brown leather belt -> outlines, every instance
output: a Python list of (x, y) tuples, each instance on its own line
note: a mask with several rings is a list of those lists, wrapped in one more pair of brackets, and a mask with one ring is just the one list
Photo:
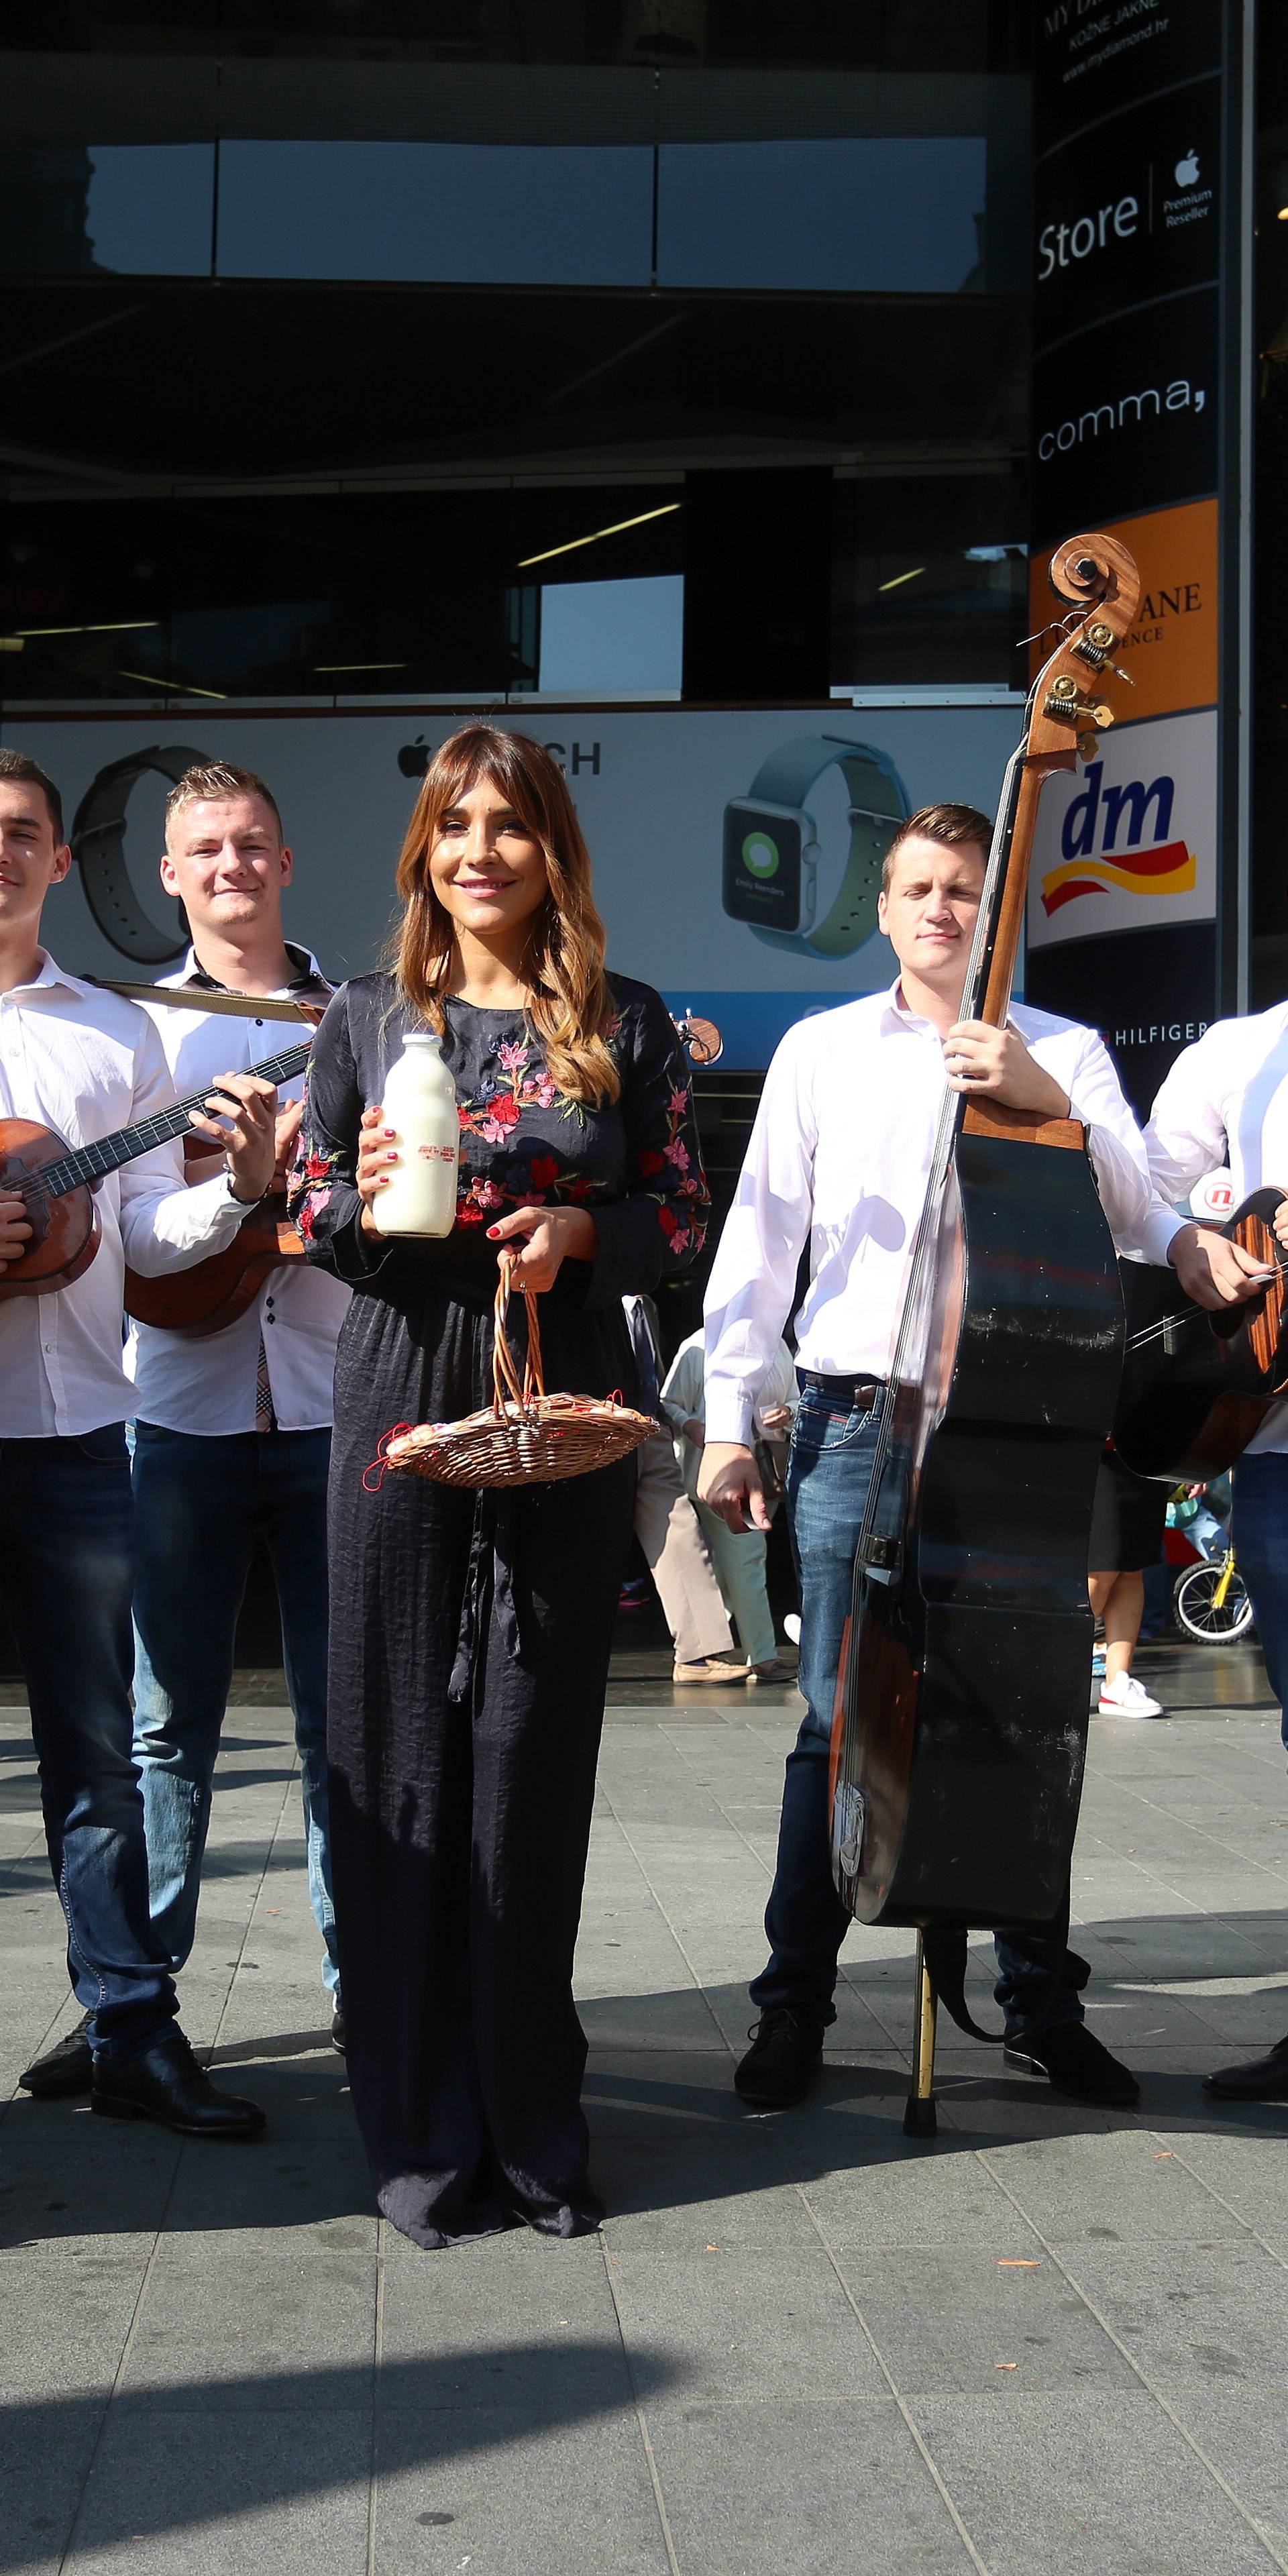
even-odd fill
[(834, 1401), (847, 1403), (854, 1410), (871, 1410), (879, 1395), (883, 1392), (885, 1382), (847, 1376), (829, 1375), (797, 1369), (798, 1381), (803, 1391), (821, 1394)]

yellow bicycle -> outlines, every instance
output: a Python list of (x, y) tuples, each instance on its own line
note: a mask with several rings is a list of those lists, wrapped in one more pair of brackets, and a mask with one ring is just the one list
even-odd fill
[(1178, 1623), (1191, 1641), (1205, 1645), (1225, 1645), (1249, 1633), (1253, 1623), (1253, 1605), (1238, 1570), (1233, 1547), (1229, 1547), (1221, 1558), (1199, 1561), (1182, 1571), (1174, 1588), (1173, 1605)]

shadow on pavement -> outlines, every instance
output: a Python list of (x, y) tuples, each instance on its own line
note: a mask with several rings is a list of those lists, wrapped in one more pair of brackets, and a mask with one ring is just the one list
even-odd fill
[[(329, 2518), (328, 2564), (346, 2564), (345, 2539), (365, 2552), (370, 2471), (401, 2481), (484, 2461), (523, 2442), (595, 2425), (684, 2382), (685, 2365), (669, 2356), (633, 2345), (629, 2371), (620, 2343), (584, 2338), (473, 2343), (462, 2351), (425, 2349), (407, 2358), (385, 2358), (377, 2381), (369, 2362), (274, 2369), (244, 2376), (178, 2377), (144, 2388), (127, 2380), (108, 2409), (105, 2396), (52, 2397), (0, 2407), (0, 2486), (10, 2499), (0, 2526), (0, 2570), (57, 2565), (67, 2545), (86, 2473), (91, 2471), (75, 2537), (77, 2555), (141, 2545), (240, 2523), (256, 2564), (255, 2516), (273, 2516), (278, 2531), (283, 2504), (325, 2508)], [(440, 2504), (405, 2517), (427, 2526), (451, 2525), (462, 2493), (449, 2485)], [(214, 2544), (219, 2565), (226, 2566), (227, 2538)]]

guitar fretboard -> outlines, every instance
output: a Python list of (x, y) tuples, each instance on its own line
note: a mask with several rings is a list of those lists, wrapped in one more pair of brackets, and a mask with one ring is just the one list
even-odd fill
[[(203, 1109), (207, 1098), (220, 1087), (213, 1082), (165, 1110), (60, 1157), (39, 1171), (39, 1189), (54, 1198), (97, 1180), (162, 1143), (168, 1142), (188, 1129), (191, 1111)], [(278, 1084), (293, 1079), (307, 1064), (310, 1048), (307, 1042), (247, 1069), (269, 1083)]]

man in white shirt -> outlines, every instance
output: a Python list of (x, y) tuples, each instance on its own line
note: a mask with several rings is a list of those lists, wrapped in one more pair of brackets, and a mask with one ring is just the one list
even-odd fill
[[(149, 1276), (182, 1269), (228, 1244), (272, 1173), (275, 1095), (271, 1085), (220, 1072), (216, 1115), (192, 1120), (225, 1154), (224, 1168), (194, 1191), (184, 1188), (180, 1146), (167, 1142), (107, 1170), (95, 1197), (101, 1232), (97, 1253), (79, 1278), (46, 1294), (4, 1294), (5, 1280), (33, 1242), (32, 1205), (20, 1190), (0, 1188), (0, 1594), (27, 1680), (50, 1864), (68, 1924), (68, 1970), (85, 2019), (69, 2041), (19, 2079), (30, 2092), (49, 2095), (82, 2089), (89, 2050), (92, 2109), (112, 2117), (155, 2119), (185, 2134), (249, 2136), (264, 2126), (259, 2107), (219, 2092), (196, 2062), (177, 2024), (174, 1982), (150, 1921), (142, 1802), (130, 1748), (132, 1521), (124, 1423), (132, 1397), (120, 1363), (124, 1263)], [(0, 1115), (52, 1127), (75, 1149), (93, 1145), (168, 1108), (176, 1098), (161, 1049), (143, 1011), (62, 971), (39, 942), (44, 898), (71, 866), (57, 791), (33, 759), (0, 750)]]
[[(1235, 1205), (1260, 1187), (1288, 1187), (1288, 1006), (1287, 1002), (1256, 1016), (1217, 1022), (1179, 1056), (1160, 1089), (1146, 1133), (1150, 1170), (1160, 1199), (1169, 1205), (1186, 1197), (1200, 1178), (1228, 1164)], [(1283, 1732), (1288, 1743), (1288, 1407), (1278, 1406), (1244, 1452), (1234, 1472), (1231, 1531), (1240, 1570), (1251, 1597), (1271, 1688), (1284, 1713)], [(1216, 1311), (1256, 1293), (1263, 1275), (1259, 1264), (1217, 1231), (1168, 1214), (1152, 1257), (1169, 1259), (1189, 1295)], [(1205, 2079), (1206, 2090), (1226, 2098), (1288, 2099), (1288, 2040), (1287, 2036), (1260, 2059), (1219, 2070)], [(1287, 1201), (1274, 1220), (1279, 1241), (1288, 1244)]]
[[(794, 1299), (799, 1255), (808, 1241), (812, 1277), (796, 1323), (801, 1387), (787, 1486), (803, 1596), (800, 1685), (808, 1710), (787, 1766), (776, 1875), (765, 1918), (772, 1958), (750, 1993), (761, 2015), (755, 2043), (734, 2078), (745, 2098), (775, 2107), (802, 2098), (818, 2068), (848, 1916), (831, 1882), (827, 1766), (836, 1676), (874, 1450), (878, 1393), (889, 1369), (912, 1240), (923, 1204), (944, 1086), (1086, 1124), (1100, 1195), (1120, 1250), (1141, 1249), (1153, 1204), (1142, 1141), (1100, 1038), (1076, 1024), (1016, 1005), (1004, 1030), (958, 1019), (992, 831), (985, 817), (968, 806), (927, 807), (902, 825), (888, 851), (878, 917), (901, 966), (892, 990), (804, 1020), (789, 1031), (770, 1066), (738, 1189), (716, 1256), (707, 1295), (706, 1444), (699, 1493), (734, 1528), (767, 1523), (751, 1438), (755, 1404)], [(997, 1995), (1016, 2057), (1077, 2098), (1124, 2103), (1137, 2097), (1136, 2081), (1086, 2029), (1079, 1990), (1089, 1973), (1051, 1931), (999, 1934)]]
[[(257, 1536), (267, 1544), (281, 1613), (284, 1661), (300, 1760), (310, 1901), (324, 1946), (322, 1969), (335, 2045), (343, 2046), (332, 1893), (326, 1758), (327, 1571), (326, 1512), (335, 1349), (350, 1291), (302, 1258), (273, 1270), (240, 1318), (203, 1338), (134, 1324), (125, 1357), (135, 1393), (134, 1464), (137, 1668), (134, 1752), (142, 1774), (154, 1925), (176, 1971), (192, 1950), (217, 1751), (233, 1669), (236, 1626)], [(161, 881), (184, 905), (194, 944), (166, 986), (192, 991), (193, 1010), (148, 1006), (181, 1097), (200, 1086), (218, 1061), (262, 1061), (304, 1034), (272, 1019), (219, 1017), (201, 1009), (203, 992), (227, 991), (276, 998), (326, 993), (315, 958), (284, 940), (281, 900), (294, 868), (272, 792), (251, 772), (220, 763), (186, 772), (168, 795)], [(303, 1079), (284, 1087), (276, 1134), (279, 1171), (295, 1145)]]

